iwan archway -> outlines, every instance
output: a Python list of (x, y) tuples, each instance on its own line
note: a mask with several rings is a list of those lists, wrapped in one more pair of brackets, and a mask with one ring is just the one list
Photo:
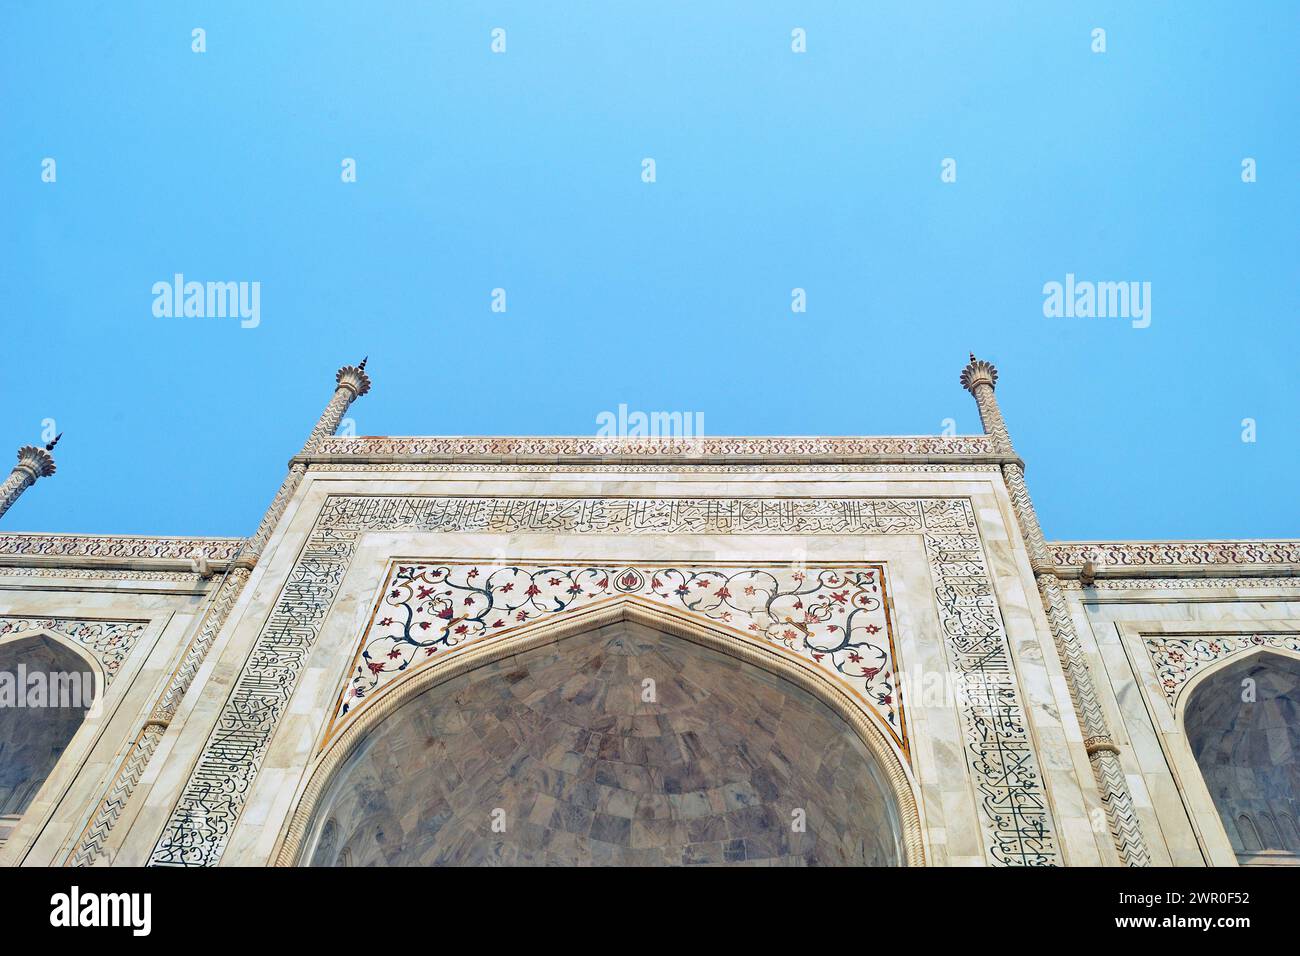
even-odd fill
[(917, 865), (924, 863), (918, 810), (902, 764), (859, 705), (817, 672), (704, 623), (629, 599), (551, 622), (418, 672), (334, 741), (313, 774), (287, 832), (279, 857), (281, 865), (392, 865), (557, 864), (636, 865), (722, 864)]
[(1203, 675), (1189, 690), (1183, 714), (1187, 739), (1237, 860), (1242, 865), (1300, 865), (1300, 657), (1270, 650), (1260, 650), (1229, 661)]
[(0, 847), (6, 842), (84, 723), (102, 681), (102, 671), (95, 660), (64, 636), (45, 629), (19, 631), (0, 639)]

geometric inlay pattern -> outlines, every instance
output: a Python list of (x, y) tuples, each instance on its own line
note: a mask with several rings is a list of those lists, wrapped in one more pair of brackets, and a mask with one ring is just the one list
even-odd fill
[(585, 565), (458, 563), (412, 563), (404, 561), (392, 564), (353, 665), (353, 675), (338, 702), (327, 740), (397, 681), (426, 664), (472, 644), (513, 633), (517, 628), (560, 613), (606, 602), (627, 594), (672, 607), (773, 645), (820, 667), (881, 718), (896, 743), (906, 752), (904, 721), (895, 678), (896, 656), (887, 615), (883, 567), (840, 568), (779, 565), (746, 568), (682, 567), (649, 564)]
[(370, 532), (545, 532), (569, 535), (816, 534), (916, 534), (924, 541), (949, 666), (957, 678), (957, 704), (965, 736), (964, 755), (974, 782), (986, 856), (993, 865), (1057, 865), (1059, 856), (1052, 817), (1013, 669), (1008, 644), (972, 505), (968, 498), (656, 498), (340, 495), (328, 497), (225, 703), (150, 859), (150, 865), (213, 866), (220, 860), (323, 623), (342, 584), (361, 537)]
[(4, 617), (0, 619), (0, 636), (36, 630), (47, 630), (67, 637), (82, 647), (101, 664), (104, 670), (106, 687), (112, 683), (127, 656), (145, 630), (147, 622), (131, 621), (75, 620), (71, 619)]
[(1172, 709), (1176, 708), (1179, 695), (1189, 680), (1206, 666), (1256, 648), (1267, 647), (1300, 652), (1300, 633), (1278, 633), (1274, 634), (1222, 635), (1178, 637), (1159, 635), (1144, 635), (1143, 642), (1155, 666), (1165, 698)]

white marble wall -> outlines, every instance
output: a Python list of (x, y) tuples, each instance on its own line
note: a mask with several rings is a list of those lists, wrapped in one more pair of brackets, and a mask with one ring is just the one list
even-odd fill
[[(508, 474), (308, 474), (193, 688), (181, 706), (141, 786), (141, 809), (116, 861), (135, 865), (146, 862), (328, 494), (699, 497), (795, 496), (804, 497), (965, 497), (973, 501), (1057, 830), (1061, 863), (1090, 864), (1114, 861), (1104, 827), (1098, 834), (1090, 814), (1099, 806), (1070, 700), (1012, 519), (1010, 505), (996, 473), (812, 475), (789, 474)], [(466, 558), (491, 557), (660, 561), (688, 563), (788, 561), (801, 548), (809, 560), (885, 562), (905, 680), (947, 671), (930, 574), (919, 535), (610, 535), (370, 533), (364, 536), (258, 774), (221, 863), (261, 865), (272, 859), (320, 751), (326, 720), (341, 689), (387, 561), (392, 556)], [(912, 744), (909, 773), (916, 785), (929, 862), (941, 865), (982, 865), (988, 862), (980, 832), (975, 784), (968, 773), (962, 727), (952, 700), (907, 702)]]
[[(1001, 477), (992, 467), (950, 472), (811, 472), (791, 465), (787, 471), (562, 471), (312, 470), (301, 484), (107, 842), (107, 860), (122, 866), (147, 863), (329, 495), (708, 498), (963, 498), (972, 504), (1054, 828), (1057, 863), (1113, 866), (1117, 861), (1072, 703)], [(658, 561), (680, 565), (787, 561), (884, 563), (909, 726), (910, 753), (901, 755), (919, 807), (928, 864), (986, 866), (990, 860), (981, 827), (980, 797), (967, 760), (965, 730), (948, 676), (950, 668), (930, 563), (920, 534), (554, 534), (532, 531), (517, 534), (364, 532), (222, 854), (222, 865), (263, 865), (273, 861), (324, 745), (324, 735), (389, 558)], [(1219, 581), (1201, 589), (1068, 589), (1068, 599), (1115, 736), (1154, 862), (1184, 865), (1234, 862), (1175, 715), (1166, 714), (1138, 635), (1157, 628), (1295, 628), (1300, 620), (1300, 588), (1229, 586)], [(0, 864), (60, 865), (75, 845), (132, 739), (180, 657), (209, 585), (180, 575), (124, 580), (20, 575), (0, 568), (0, 614), (147, 620), (149, 629), (111, 689), (103, 715), (84, 726), (2, 852)]]

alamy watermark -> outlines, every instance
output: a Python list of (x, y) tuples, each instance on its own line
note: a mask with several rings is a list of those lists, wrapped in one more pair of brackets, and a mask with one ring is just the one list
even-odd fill
[(50, 900), (51, 910), (49, 919), (51, 927), (62, 928), (95, 927), (112, 927), (129, 928), (136, 937), (148, 936), (151, 932), (152, 895), (148, 892), (118, 893), (83, 891), (74, 884), (67, 893), (55, 893)]
[(186, 281), (183, 274), (175, 273), (171, 282), (163, 280), (154, 283), (151, 290), (154, 297), (152, 311), (154, 316), (160, 318), (212, 318), (239, 317), (241, 328), (256, 328), (260, 323), (260, 281)]
[(92, 671), (59, 671), (29, 670), (25, 664), (19, 663), (15, 671), (0, 671), (0, 709), (37, 709), (58, 708), (85, 709), (91, 717), (97, 716), (102, 693), (99, 676)]
[(1066, 273), (1065, 282), (1049, 281), (1043, 285), (1043, 316), (1050, 318), (1114, 318), (1131, 319), (1132, 328), (1143, 329), (1151, 325), (1151, 283), (1132, 281), (1100, 281), (1076, 280), (1074, 273)]
[(619, 404), (617, 411), (601, 411), (596, 417), (596, 437), (615, 437), (621, 439), (649, 438), (664, 441), (687, 440), (704, 436), (704, 413), (700, 411), (693, 412), (645, 411), (629, 410), (627, 404)]

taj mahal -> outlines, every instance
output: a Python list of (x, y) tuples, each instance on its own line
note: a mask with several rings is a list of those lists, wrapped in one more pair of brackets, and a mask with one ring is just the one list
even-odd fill
[[(345, 415), (373, 387), (365, 362), (339, 368), (327, 401), (259, 524), (247, 537), (146, 537), (0, 533), (0, 672), (19, 696), (33, 673), (50, 676), (38, 706), (0, 706), (0, 865), (38, 867), (767, 865), (1225, 867), (1300, 863), (1300, 541), (1052, 541), (1043, 532), (998, 396), (998, 370), (972, 355), (959, 380), (979, 408), (981, 434), (890, 437), (364, 437), (338, 434)], [(0, 516), (23, 494), (58, 494), (54, 444), (24, 447), (0, 492)], [(53, 706), (58, 674), (91, 677), (79, 701)]]

